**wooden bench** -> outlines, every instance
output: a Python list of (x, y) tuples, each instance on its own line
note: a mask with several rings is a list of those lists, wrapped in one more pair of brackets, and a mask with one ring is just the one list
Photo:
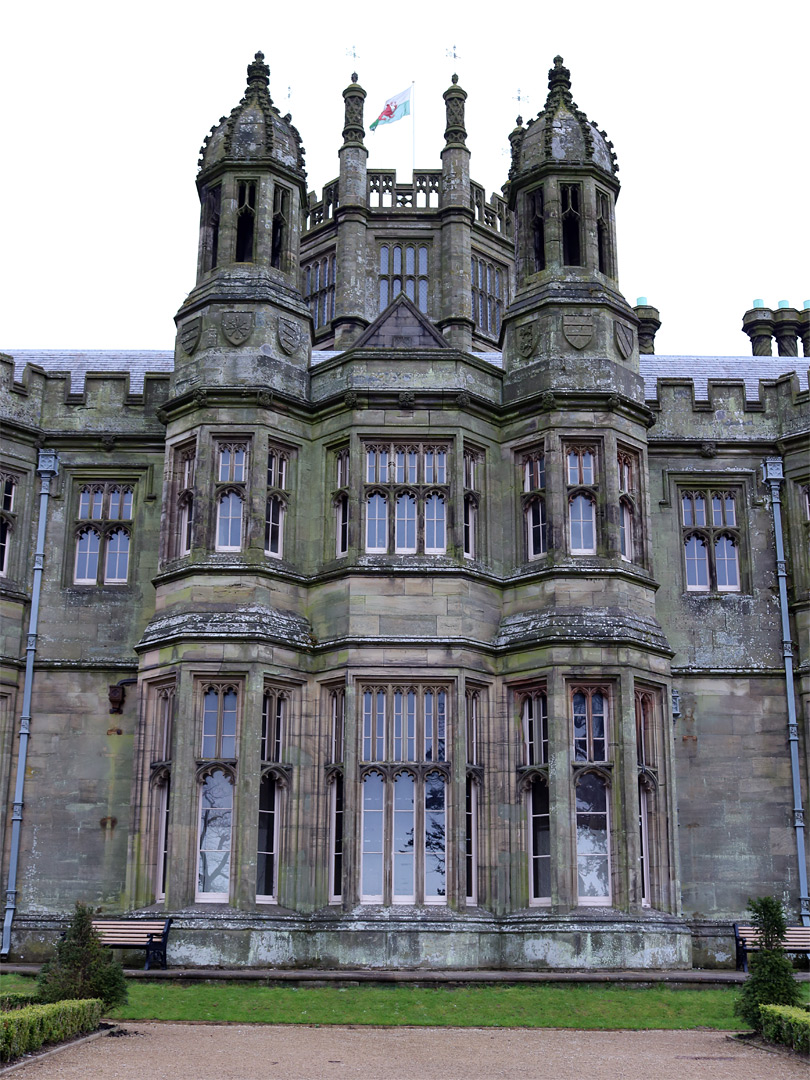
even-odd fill
[(93, 919), (92, 926), (100, 936), (102, 945), (110, 948), (137, 949), (144, 948), (146, 952), (146, 960), (144, 970), (148, 970), (152, 961), (158, 961), (164, 970), (167, 966), (166, 951), (169, 931), (173, 918), (155, 920)]
[[(760, 932), (756, 927), (734, 923), (736, 954), (736, 969), (748, 972), (748, 953), (758, 951), (762, 948), (760, 942), (761, 936)], [(810, 927), (800, 926), (788, 926), (781, 945), (787, 953), (802, 953), (810, 956)]]

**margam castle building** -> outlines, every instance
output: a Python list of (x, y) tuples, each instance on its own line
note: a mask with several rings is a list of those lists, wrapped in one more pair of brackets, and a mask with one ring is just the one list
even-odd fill
[(175, 352), (21, 352), (2, 356), (0, 756), (4, 895), (3, 956), (35, 959), (47, 953), (77, 898), (106, 913), (171, 913), (170, 963), (344, 967), (677, 967), (732, 963), (732, 925), (752, 895), (779, 895), (794, 922), (808, 913), (804, 833), (810, 703), (810, 309), (752, 307), (743, 317), (753, 355), (729, 358), (654, 355), (658, 311), (619, 292), (614, 206), (620, 190), (613, 145), (575, 104), (563, 60), (555, 59), (544, 110), (511, 133), (511, 169), (501, 198), (470, 179), (463, 89), (452, 79), (439, 165), (406, 179), (367, 167), (362, 86), (347, 86), (338, 179), (308, 194), (300, 134), (269, 98), (269, 69), (257, 53), (240, 103), (205, 137), (197, 179), (201, 210), (197, 280), (178, 312)]

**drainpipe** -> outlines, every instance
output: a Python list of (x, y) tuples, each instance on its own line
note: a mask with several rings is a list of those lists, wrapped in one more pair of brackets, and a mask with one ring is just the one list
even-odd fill
[(58, 457), (55, 451), (39, 450), (37, 472), (41, 479), (39, 517), (33, 567), (33, 582), (30, 617), (27, 641), (22, 713), (20, 718), (19, 747), (12, 817), (11, 845), (6, 893), (6, 903), (0, 952), (0, 959), (7, 959), (10, 951), (11, 931), (16, 906), (17, 886), (17, 876), (23, 804), (23, 796), (28, 744), (30, 732), (32, 688), (37, 639), (37, 630), (44, 556), (47, 510), (51, 481), (58, 471)]
[(780, 490), (784, 476), (782, 459), (778, 457), (768, 457), (762, 463), (763, 481), (770, 489), (775, 535), (785, 677), (794, 808), (793, 813), (798, 858), (800, 914), (803, 926), (810, 926), (810, 901), (808, 889), (804, 831), (804, 812), (801, 795), (797, 718), (793, 670), (793, 648), (790, 633), (786, 582), (787, 576), (782, 527)]

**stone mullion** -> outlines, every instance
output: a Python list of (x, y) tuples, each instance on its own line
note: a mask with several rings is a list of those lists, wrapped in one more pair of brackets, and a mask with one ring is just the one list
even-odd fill
[(636, 736), (634, 681), (633, 672), (625, 667), (615, 690), (612, 705), (612, 728), (610, 736), (610, 758), (613, 762), (613, 782), (611, 788), (611, 805), (613, 817), (611, 845), (615, 860), (613, 873), (614, 907), (637, 909), (641, 907), (639, 808), (639, 791)]
[(581, 220), (583, 265), (591, 271), (598, 270), (599, 266), (597, 226), (597, 200), (595, 184), (593, 180), (584, 178), (580, 181), (581, 199)]
[(549, 551), (568, 553), (568, 519), (566, 466), (564, 449), (559, 436), (556, 432), (550, 431), (547, 436), (545, 454), (547, 545)]
[(549, 782), (551, 903), (555, 912), (564, 913), (577, 905), (575, 816), (569, 690), (565, 679), (557, 665), (549, 669), (546, 686), (549, 733)]
[(596, 534), (597, 552), (604, 552), (608, 557), (617, 558), (621, 556), (620, 525), (620, 490), (617, 457), (618, 452), (615, 431), (605, 430), (602, 446), (597, 448), (597, 455), (603, 455), (603, 460), (597, 463), (597, 529), (602, 522), (602, 530)]
[(194, 676), (181, 666), (178, 673), (175, 733), (169, 817), (169, 835), (166, 892), (166, 907), (170, 910), (177, 910), (194, 904), (196, 885), (200, 787), (196, 778), (197, 761), (200, 754), (200, 726), (197, 711)]
[(515, 907), (525, 906), (527, 899), (527, 885), (525, 847), (522, 843), (525, 832), (523, 803), (517, 788), (517, 769), (520, 760), (516, 752), (519, 732), (513, 721), (512, 693), (504, 682), (494, 686), (486, 723), (487, 739), (481, 741), (482, 761), (486, 763), (486, 815), (482, 809), (480, 819), (481, 827), (486, 829), (489, 839), (489, 857), (490, 869), (487, 891), (491, 910), (497, 915), (505, 914)]
[(134, 773), (133, 782), (133, 801), (128, 842), (126, 894), (132, 907), (141, 907), (153, 902), (156, 889), (157, 853), (159, 828), (154, 808), (156, 789), (150, 782), (151, 773), (149, 748), (152, 741), (153, 726), (150, 722), (154, 713), (154, 699), (149, 695), (150, 684), (142, 681), (138, 689), (139, 715), (133, 750)]
[(453, 709), (445, 719), (453, 734), (452, 740), (446, 739), (446, 746), (450, 756), (450, 775), (446, 790), (447, 900), (450, 907), (462, 910), (466, 905), (466, 708), (465, 676), (461, 671), (455, 685), (448, 688), (448, 704)]
[[(255, 241), (255, 259), (256, 265), (266, 267), (270, 266), (272, 250), (272, 221), (274, 201), (275, 180), (266, 175), (256, 176)], [(290, 191), (290, 202), (296, 197), (294, 191)]]
[(544, 182), (545, 243), (546, 259), (546, 270), (560, 270), (563, 264), (562, 247), (562, 229), (559, 181), (554, 177), (549, 177)]
[(677, 915), (681, 914), (680, 859), (677, 837), (678, 810), (675, 795), (674, 726), (672, 722), (672, 687), (669, 681), (662, 692), (660, 704), (661, 711), (660, 752), (658, 777), (659, 781), (657, 796), (657, 815), (662, 833), (659, 839), (659, 851), (666, 857), (661, 859), (661, 872), (659, 887), (663, 908)]
[(254, 668), (248, 675), (242, 691), (241, 712), (238, 745), (237, 779), (234, 794), (234, 838), (232, 850), (234, 869), (232, 875), (233, 903), (239, 909), (251, 909), (255, 906), (258, 833), (258, 814), (260, 778), (260, 742), (264, 681), (262, 674)]
[(359, 733), (358, 702), (360, 695), (354, 680), (350, 679), (346, 686), (344, 704), (344, 805), (343, 828), (343, 910), (350, 910), (359, 902), (360, 888), (360, 865), (361, 843), (360, 837), (362, 794), (362, 784), (359, 777)]
[(233, 174), (229, 172), (222, 179), (222, 187), (218, 250), (218, 266), (234, 262), (236, 249), (237, 183)]

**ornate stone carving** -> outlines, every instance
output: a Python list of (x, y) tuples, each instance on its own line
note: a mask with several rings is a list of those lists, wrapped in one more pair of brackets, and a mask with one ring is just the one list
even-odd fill
[(186, 354), (191, 355), (197, 347), (200, 339), (202, 328), (202, 317), (196, 317), (183, 323), (180, 329), (180, 339), (181, 345)]
[(706, 458), (714, 458), (717, 453), (716, 443), (713, 441), (704, 441), (701, 446), (700, 451), (701, 455)]
[(633, 350), (633, 332), (632, 328), (617, 320), (614, 320), (614, 335), (617, 346), (623, 358), (626, 359), (630, 356)]
[(541, 401), (541, 407), (543, 411), (552, 411), (556, 405), (556, 401), (554, 393), (551, 391), (545, 391), (541, 396), (540, 403)]
[(465, 409), (469, 407), (470, 401), (470, 394), (465, 390), (461, 390), (456, 397), (456, 403), (459, 408)]
[(111, 452), (114, 448), (116, 439), (114, 435), (107, 433), (101, 436), (101, 444), (105, 452)]
[(155, 411), (155, 417), (158, 422), (165, 425), (168, 420), (168, 414), (166, 410), (162, 407), (158, 407)]
[(272, 406), (273, 402), (273, 394), (271, 391), (264, 390), (257, 392), (257, 403), (259, 407), (268, 408)]
[(531, 356), (534, 350), (535, 342), (535, 322), (530, 322), (521, 325), (517, 329), (517, 347), (521, 355), (527, 358)]
[(608, 397), (608, 405), (611, 410), (616, 410), (620, 406), (621, 402), (620, 396), (614, 393)]
[(208, 392), (203, 388), (198, 388), (193, 391), (193, 400), (201, 407), (206, 407), (208, 404)]
[(411, 409), (414, 407), (415, 399), (415, 394), (411, 391), (402, 391), (399, 395), (399, 402), (400, 408), (407, 409)]
[(221, 322), (223, 334), (230, 343), (236, 346), (243, 344), (250, 336), (253, 330), (254, 316), (252, 312), (231, 311), (223, 313)]
[(289, 356), (300, 349), (303, 344), (304, 338), (303, 328), (300, 324), (291, 320), (278, 316), (277, 335), (280, 348)]
[(569, 315), (563, 315), (563, 332), (566, 339), (574, 348), (581, 350), (591, 341), (594, 331), (594, 320), (591, 316)]
[(344, 401), (345, 405), (349, 408), (354, 408), (357, 403), (357, 394), (353, 391), (348, 391), (344, 396)]

